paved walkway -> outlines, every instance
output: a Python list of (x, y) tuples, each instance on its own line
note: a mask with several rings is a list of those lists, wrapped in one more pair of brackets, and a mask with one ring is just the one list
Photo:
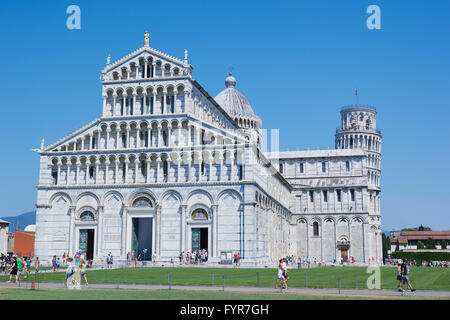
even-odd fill
[[(393, 290), (382, 289), (380, 290), (358, 289), (343, 289), (331, 288), (327, 289), (319, 288), (290, 288), (282, 291), (285, 292), (314, 295), (333, 294), (368, 296), (399, 296), (402, 294)], [(124, 289), (147, 290), (156, 290), (169, 289), (169, 287), (168, 285), (153, 285), (131, 284), (120, 284), (119, 286), (116, 284), (89, 284), (89, 288), (104, 289), (112, 289), (117, 288)], [(265, 287), (247, 287), (229, 286), (224, 288), (227, 292), (262, 292), (267, 293), (280, 292), (280, 289), (269, 288)], [(446, 297), (450, 298), (450, 291), (441, 291), (419, 290), (415, 292), (406, 291), (403, 295), (422, 297)], [(171, 285), (170, 289), (176, 290), (207, 291), (223, 291), (223, 286), (199, 286), (177, 285)], [(61, 283), (40, 283), (38, 287), (47, 288), (62, 288), (65, 286)], [(18, 284), (13, 283), (1, 282), (0, 287), (18, 287)], [(27, 286), (27, 284), (22, 282), (21, 287)]]

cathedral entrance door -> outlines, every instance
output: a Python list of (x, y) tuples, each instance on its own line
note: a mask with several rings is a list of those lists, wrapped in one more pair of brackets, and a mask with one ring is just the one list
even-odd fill
[(206, 249), (208, 252), (208, 228), (192, 228), (192, 243), (191, 241), (192, 248), (192, 252), (199, 251), (202, 249)]
[(344, 263), (345, 262), (348, 260), (348, 249), (341, 249), (341, 257)]
[(94, 229), (80, 229), (79, 245), (79, 249), (81, 253), (86, 253), (86, 259), (88, 260), (93, 259), (94, 247)]
[(135, 251), (135, 258), (140, 254), (141, 256), (141, 260), (151, 260), (152, 256), (152, 226), (153, 218), (132, 218), (132, 230), (131, 249)]

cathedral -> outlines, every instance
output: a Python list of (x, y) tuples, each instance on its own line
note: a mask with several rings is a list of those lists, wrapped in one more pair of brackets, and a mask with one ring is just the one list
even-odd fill
[(101, 117), (47, 146), (42, 140), (40, 149), (35, 149), (40, 155), (40, 174), (37, 189), (35, 255), (44, 261), (55, 255), (85, 252), (89, 259), (102, 262), (110, 252), (117, 260), (125, 259), (132, 250), (147, 260), (166, 261), (177, 258), (181, 252), (192, 252), (207, 249), (210, 264), (232, 259), (230, 255), (239, 252), (243, 264), (270, 263), (289, 255), (308, 258), (325, 263), (351, 260), (358, 264), (380, 263), (382, 257), (380, 199), (381, 134), (376, 128), (376, 108), (368, 106), (355, 105), (341, 108), (341, 127), (335, 131), (335, 149), (294, 151), (265, 150), (267, 135), (258, 116), (245, 96), (236, 89), (236, 79), (230, 74), (225, 81), (226, 88), (213, 98), (201, 84), (192, 77), (193, 66), (189, 64), (187, 50), (182, 60), (150, 47), (149, 33), (145, 33), (144, 46), (111, 64), (110, 57), (101, 73), (103, 103)]

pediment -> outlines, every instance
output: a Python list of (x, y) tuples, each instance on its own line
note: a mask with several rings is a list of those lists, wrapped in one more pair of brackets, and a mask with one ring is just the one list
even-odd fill
[(188, 75), (192, 70), (192, 66), (191, 66), (179, 59), (152, 48), (144, 46), (128, 55), (111, 64), (108, 64), (102, 71), (102, 81), (107, 81), (122, 80), (121, 77), (124, 70), (132, 75), (135, 71), (137, 66), (141, 71), (145, 61), (151, 63), (155, 63), (160, 66), (168, 67), (171, 70), (178, 70), (178, 75)]

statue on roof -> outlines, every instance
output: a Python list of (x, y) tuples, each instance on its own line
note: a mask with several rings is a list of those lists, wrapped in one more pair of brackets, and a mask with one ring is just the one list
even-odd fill
[(144, 40), (144, 44), (145, 46), (149, 46), (149, 33), (147, 30), (145, 33)]

